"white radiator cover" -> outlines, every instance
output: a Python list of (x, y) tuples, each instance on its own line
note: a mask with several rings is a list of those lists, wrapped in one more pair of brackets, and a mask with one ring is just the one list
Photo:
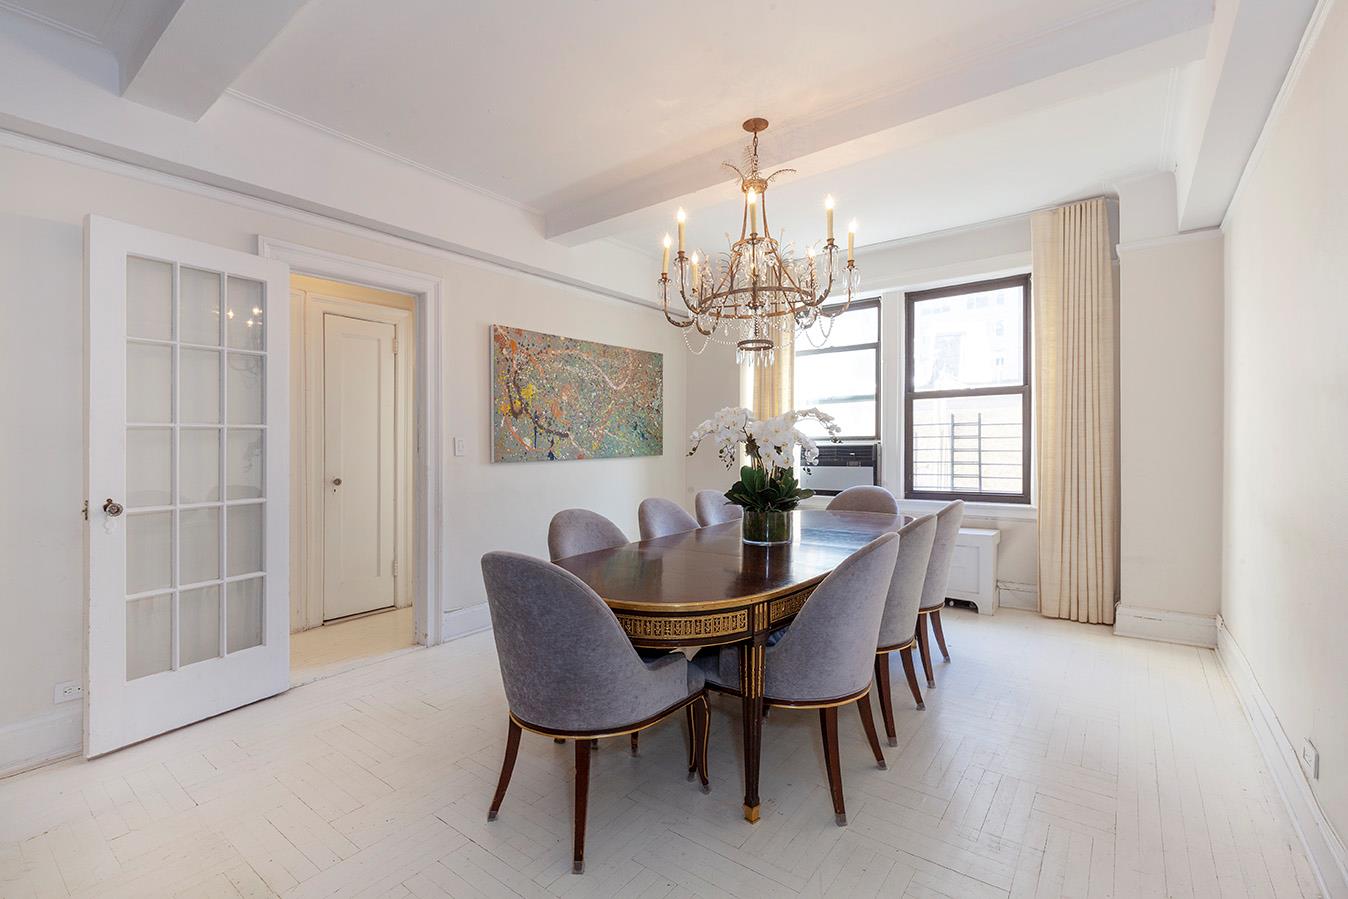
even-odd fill
[(979, 614), (994, 614), (999, 604), (997, 585), (997, 559), (1000, 531), (996, 529), (974, 528), (961, 528), (952, 559), (947, 590), (947, 597), (975, 603)]

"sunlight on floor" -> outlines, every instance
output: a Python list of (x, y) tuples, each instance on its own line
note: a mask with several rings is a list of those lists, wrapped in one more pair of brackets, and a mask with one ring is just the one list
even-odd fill
[(366, 664), (406, 650), (415, 645), (413, 607), (405, 607), (291, 634), (291, 685), (298, 685)]

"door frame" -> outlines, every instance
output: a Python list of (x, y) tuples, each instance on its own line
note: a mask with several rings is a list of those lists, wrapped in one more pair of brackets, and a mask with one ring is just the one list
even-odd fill
[[(408, 294), (414, 298), (414, 434), (411, 545), (415, 564), (412, 579), (416, 643), (434, 646), (444, 640), (442, 624), (445, 597), (449, 595), (448, 574), (443, 551), (443, 515), (448, 463), (443, 394), (443, 356), (441, 339), (445, 281), (436, 276), (258, 235), (257, 255), (289, 264), (292, 274), (307, 275)], [(291, 322), (302, 328), (304, 310), (291, 303)], [(292, 365), (292, 394), (298, 388)]]
[[(302, 563), (305, 589), (291, 596), (302, 596), (302, 603), (292, 603), (291, 618), (292, 631), (321, 626), (325, 620), (325, 546), (323, 529), (314, 525), (325, 520), (326, 480), (325, 461), (325, 391), (312, 388), (322, 382), (326, 352), (324, 323), (328, 314), (393, 325), (395, 338), (395, 516), (394, 557), (399, 564), (396, 579), (395, 608), (413, 604), (412, 577), (416, 560), (415, 545), (410, 542), (416, 505), (412, 485), (415, 408), (414, 369), (416, 357), (415, 298), (409, 310), (304, 290), (303, 364), (305, 389), (302, 404), (303, 425), (298, 429), (300, 468), (291, 467), (303, 496), (304, 527), (293, 538), (303, 558), (292, 547), (292, 572)], [(296, 291), (292, 286), (290, 294), (293, 303)]]

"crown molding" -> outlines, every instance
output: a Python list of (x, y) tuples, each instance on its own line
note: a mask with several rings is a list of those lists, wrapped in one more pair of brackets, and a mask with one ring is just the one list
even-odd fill
[(1193, 243), (1222, 238), (1224, 233), (1220, 227), (1208, 228), (1123, 243), (1116, 245), (1116, 253), (1121, 257), (1127, 253), (1186, 243)]

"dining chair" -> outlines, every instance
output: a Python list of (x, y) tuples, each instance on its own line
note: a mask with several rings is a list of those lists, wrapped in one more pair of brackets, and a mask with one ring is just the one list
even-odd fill
[(573, 873), (583, 873), (591, 745), (597, 738), (638, 732), (679, 711), (693, 708), (689, 776), (699, 773), (704, 790), (707, 786), (706, 745), (711, 720), (702, 671), (676, 652), (647, 663), (640, 658), (609, 607), (579, 578), (553, 564), (521, 554), (497, 551), (484, 554), (481, 563), (501, 673), (509, 709), (507, 740), (499, 781), (487, 816), (490, 822), (497, 817), (515, 765), (522, 730), (575, 741), (575, 813), (573, 835)]
[(826, 507), (830, 511), (850, 511), (898, 514), (898, 504), (893, 494), (885, 488), (877, 485), (859, 485), (847, 488), (832, 498)]
[(554, 515), (550, 523), (548, 533), (548, 543), (550, 558), (554, 561), (572, 556), (620, 546), (629, 542), (628, 538), (618, 526), (602, 515), (585, 509), (566, 509)]
[[(875, 539), (845, 559), (816, 587), (778, 643), (766, 648), (763, 692), (765, 707), (818, 709), (826, 769), (837, 825), (847, 825), (837, 733), (837, 709), (855, 702), (878, 767), (887, 768), (868, 700), (872, 683), (873, 657), (901, 538), (891, 532)], [(713, 654), (703, 653), (693, 661), (704, 670), (708, 689), (739, 696), (739, 647), (731, 646)]]
[(962, 521), (964, 500), (954, 500), (936, 512), (937, 523), (935, 536), (924, 582), (917, 630), (918, 646), (928, 687), (935, 687), (928, 631), (928, 622), (946, 663), (951, 660), (944, 637), (940, 614), (945, 602), (951, 564)]
[(723, 492), (711, 489), (698, 491), (695, 497), (695, 513), (700, 526), (705, 527), (741, 519), (744, 511), (742, 507), (728, 502)]
[(912, 655), (919, 618), (918, 610), (937, 526), (936, 515), (924, 515), (911, 521), (898, 530), (899, 546), (893, 575), (889, 587), (874, 662), (877, 692), (889, 745), (897, 746), (897, 739), (891, 690), (890, 661), (892, 652), (899, 652), (909, 688), (918, 710), (925, 708), (916, 674)]
[(647, 498), (640, 503), (638, 510), (639, 527), (642, 541), (698, 529), (699, 525), (697, 520), (677, 504), (670, 500), (662, 498)]

